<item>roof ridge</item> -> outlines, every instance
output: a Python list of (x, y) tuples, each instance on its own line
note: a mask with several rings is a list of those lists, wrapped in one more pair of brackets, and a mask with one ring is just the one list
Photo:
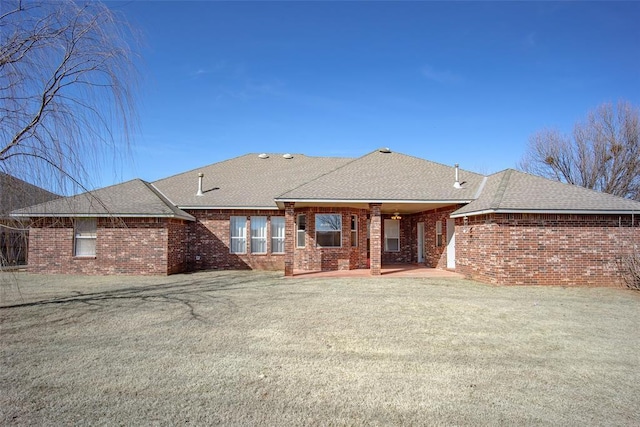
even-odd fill
[(346, 158), (330, 157), (324, 157), (331, 159), (352, 159), (347, 162), (320, 175), (316, 176), (309, 180), (293, 188), (288, 189), (274, 198), (274, 199), (278, 199), (285, 194), (295, 190), (304, 186), (329, 174), (333, 173), (338, 170), (364, 157), (373, 153), (373, 152), (360, 157), (354, 158), (344, 157)]
[(498, 209), (500, 206), (503, 199), (511, 177), (513, 169), (506, 169), (498, 187), (490, 204), (490, 209)]
[(169, 208), (173, 213), (178, 215), (181, 217), (187, 217), (191, 219), (196, 219), (189, 214), (178, 207), (170, 200), (159, 190), (151, 183), (144, 180), (141, 180), (144, 185), (157, 197), (161, 200), (161, 202)]

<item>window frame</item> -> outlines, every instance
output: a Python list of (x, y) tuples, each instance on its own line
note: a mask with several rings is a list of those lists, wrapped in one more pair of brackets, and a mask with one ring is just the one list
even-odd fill
[(351, 217), (351, 232), (350, 236), (351, 240), (351, 247), (358, 247), (358, 216), (352, 214)]
[(436, 247), (442, 247), (443, 245), (443, 224), (442, 220), (438, 220), (440, 221), (436, 221), (435, 225), (436, 237)]
[[(316, 247), (323, 248), (342, 248), (342, 215), (338, 213), (315, 213), (315, 235)], [(338, 219), (339, 224), (336, 229), (328, 230), (319, 230), (319, 218), (328, 217), (328, 216), (335, 217)], [(335, 233), (339, 233), (337, 234), (339, 245), (321, 245), (320, 242), (319, 233), (326, 235), (330, 235), (326, 233), (332, 233), (331, 235), (335, 236)], [(331, 239), (335, 241), (335, 237)], [(321, 227), (324, 224), (320, 224)]]
[[(234, 216), (230, 216), (229, 225), (229, 252), (232, 254), (247, 254), (247, 225), (246, 227), (247, 217), (245, 216)], [(242, 236), (234, 236), (234, 219), (242, 221), (245, 223), (241, 229), (243, 231)], [(233, 242), (235, 238), (238, 241), (243, 241), (243, 251), (234, 251), (234, 246)]]
[[(267, 231), (268, 227), (267, 220), (267, 216), (258, 215), (256, 216), (251, 216), (249, 220), (250, 222), (250, 246), (249, 244), (251, 254), (267, 254), (268, 250), (267, 244), (268, 240)], [(254, 249), (256, 245), (261, 245), (264, 249), (263, 251)], [(254, 225), (258, 225), (259, 223), (259, 227), (254, 227)]]
[[(400, 220), (388, 219), (384, 219), (384, 242), (385, 252), (391, 252), (395, 253), (400, 252)], [(389, 240), (397, 240), (397, 249), (390, 249), (389, 244)], [(393, 236), (389, 235), (389, 232), (397, 230), (397, 236)], [(392, 228), (390, 224), (395, 224)]]
[[(74, 232), (73, 255), (76, 258), (95, 258), (97, 251), (97, 218), (76, 218), (74, 221)], [(87, 242), (89, 241), (93, 241), (93, 250), (88, 253), (79, 253), (79, 242)], [(85, 226), (80, 226), (80, 224), (85, 224)]]
[[(296, 248), (304, 248), (306, 245), (306, 229), (307, 227), (306, 214), (298, 214), (296, 220)], [(301, 223), (305, 227), (300, 228)], [(302, 244), (299, 243), (302, 242)]]
[[(286, 223), (285, 216), (272, 216), (270, 219), (271, 245), (271, 253), (276, 254), (284, 254), (285, 252)], [(277, 234), (278, 228), (274, 228), (274, 225), (278, 225), (281, 224), (281, 236)], [(282, 246), (282, 251), (277, 251), (273, 249), (277, 246)], [(277, 242), (277, 245), (273, 244)]]

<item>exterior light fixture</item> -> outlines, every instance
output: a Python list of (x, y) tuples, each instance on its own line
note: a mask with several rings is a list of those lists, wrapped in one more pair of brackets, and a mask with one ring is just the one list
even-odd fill
[(391, 218), (391, 219), (396, 220), (400, 220), (402, 218), (400, 214), (398, 213), (400, 212), (395, 212)]

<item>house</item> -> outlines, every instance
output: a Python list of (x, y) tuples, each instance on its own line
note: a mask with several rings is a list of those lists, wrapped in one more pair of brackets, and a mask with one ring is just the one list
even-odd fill
[(13, 212), (14, 217), (31, 219), (29, 268), (36, 273), (162, 274), (211, 269), (255, 269), (282, 270), (287, 277), (299, 271), (369, 269), (372, 275), (379, 275), (384, 264), (415, 264), (456, 271), (482, 281), (499, 284), (613, 285), (622, 282), (620, 260), (640, 245), (640, 203), (534, 176), (510, 169), (488, 176), (383, 149), (355, 158), (311, 157), (300, 154), (249, 154), (152, 182), (136, 180)]
[(59, 196), (32, 184), (0, 171), (0, 267), (7, 266), (24, 265), (26, 261), (28, 236), (27, 230), (28, 224), (9, 215), (11, 211), (58, 198)]

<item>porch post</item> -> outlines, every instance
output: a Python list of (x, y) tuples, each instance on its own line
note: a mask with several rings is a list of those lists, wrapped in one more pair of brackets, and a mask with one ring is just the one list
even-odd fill
[(285, 202), (285, 249), (284, 262), (285, 276), (293, 276), (294, 264), (295, 238), (296, 234), (295, 214), (294, 203), (290, 202)]
[(370, 275), (381, 275), (381, 262), (382, 242), (382, 238), (381, 231), (382, 233), (381, 218), (381, 204), (373, 204), (368, 205), (370, 206)]

